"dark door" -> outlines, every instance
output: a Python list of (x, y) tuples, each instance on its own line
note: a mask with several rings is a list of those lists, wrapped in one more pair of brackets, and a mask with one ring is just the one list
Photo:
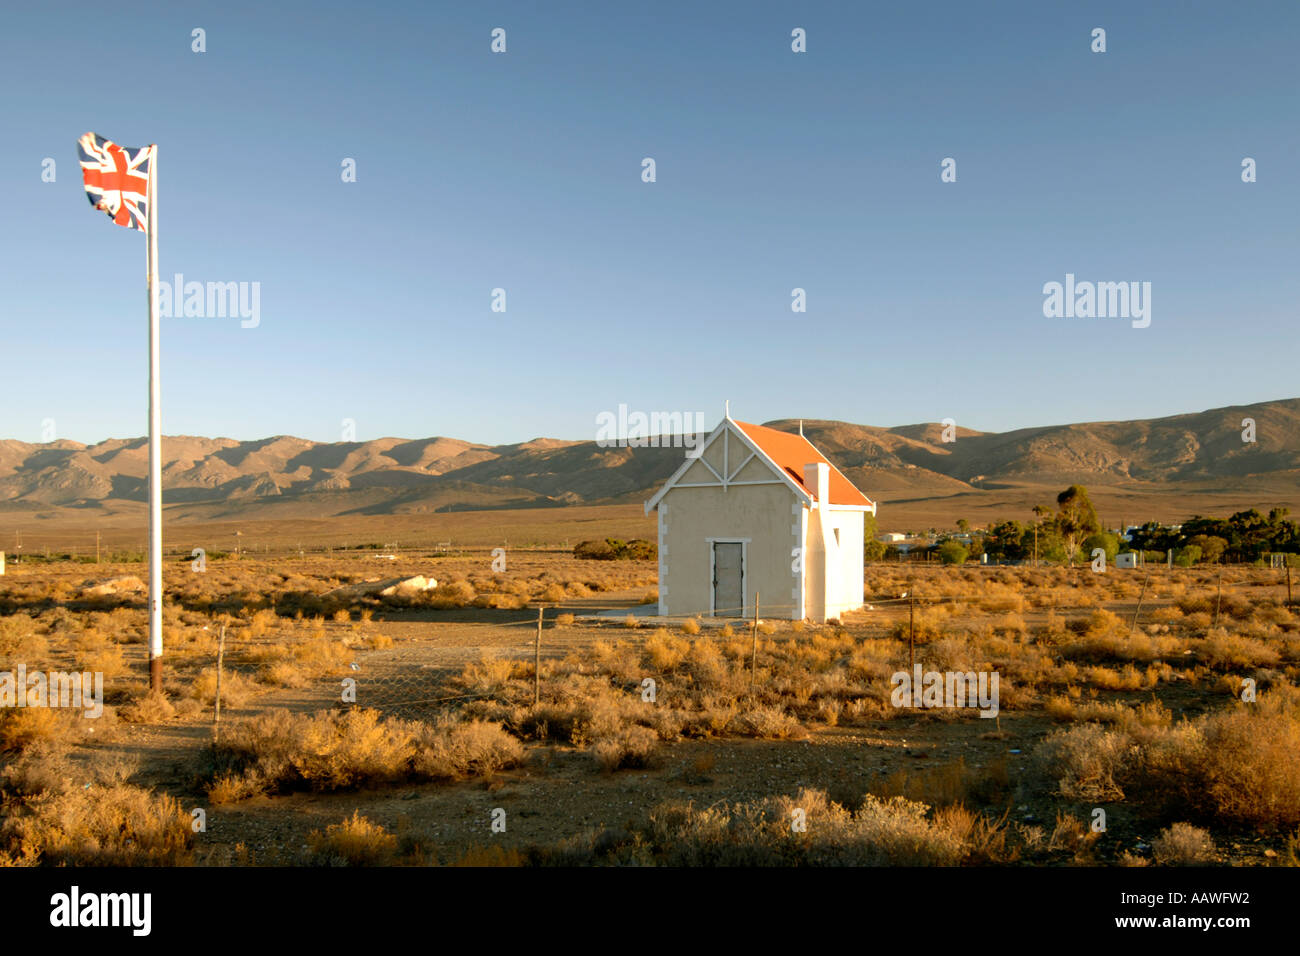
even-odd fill
[(714, 574), (713, 586), (714, 592), (714, 616), (743, 616), (743, 544), (739, 542), (715, 542), (713, 546), (714, 552), (713, 558)]

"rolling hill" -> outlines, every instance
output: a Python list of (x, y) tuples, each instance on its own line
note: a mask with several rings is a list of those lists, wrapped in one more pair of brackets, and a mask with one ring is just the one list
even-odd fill
[[(544, 439), (497, 447), (442, 436), (415, 440), (388, 438), (352, 443), (317, 443), (285, 435), (252, 441), (179, 436), (164, 439), (164, 498), (170, 520), (280, 519), (358, 515), (395, 515), (506, 508), (532, 508), (640, 502), (683, 460), (681, 448), (601, 448), (594, 443)], [(1300, 498), (1300, 399), (1288, 399), (1154, 419), (1047, 426), (996, 433), (957, 428), (954, 441), (943, 442), (943, 425), (923, 424), (886, 428), (832, 421), (803, 420), (804, 433), (871, 497), (885, 504), (947, 499), (974, 507), (990, 493), (1038, 495), (1044, 489), (1079, 482), (1115, 495), (1241, 493), (1256, 487), (1271, 500)], [(146, 499), (147, 443), (140, 437), (85, 445), (67, 440), (40, 445), (0, 439), (0, 512), (77, 512), (86, 518), (137, 513)], [(1257, 442), (1242, 441), (1242, 419), (1255, 419)], [(767, 422), (772, 427), (795, 432), (798, 420)]]

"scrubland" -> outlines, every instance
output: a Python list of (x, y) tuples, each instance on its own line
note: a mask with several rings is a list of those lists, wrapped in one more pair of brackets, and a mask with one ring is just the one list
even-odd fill
[[(0, 861), (11, 864), (153, 865), (284, 862), (318, 865), (412, 864), (925, 865), (1295, 865), (1300, 845), (1300, 618), (1275, 571), (1240, 567), (1138, 571), (869, 565), (863, 586), (867, 608), (830, 623), (677, 620), (657, 625), (637, 616), (588, 620), (595, 607), (631, 608), (654, 599), (654, 562), (581, 562), (565, 554), (511, 554), (508, 572), (494, 573), (489, 555), (211, 560), (202, 574), (183, 563), (167, 573), (165, 693), (147, 693), (147, 624), (137, 566), (15, 565), (0, 582), (0, 669), (87, 670), (104, 674), (103, 717), (47, 707), (0, 708)], [(890, 679), (913, 660), (927, 671), (999, 674), (998, 717), (967, 707), (894, 707)], [(437, 587), (385, 597), (356, 590), (368, 579), (436, 576)], [(500, 801), (515, 821), (501, 834), (456, 806), (475, 800)], [(531, 648), (539, 604), (547, 609), (538, 671)], [(630, 786), (648, 795), (645, 807), (614, 806)], [(253, 830), (275, 834), (258, 854), (249, 847)], [(214, 728), (220, 646), (221, 725)]]

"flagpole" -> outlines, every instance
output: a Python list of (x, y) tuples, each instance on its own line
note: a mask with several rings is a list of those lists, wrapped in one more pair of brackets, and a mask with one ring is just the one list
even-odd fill
[(163, 586), (162, 581), (161, 430), (160, 346), (157, 258), (158, 147), (154, 144), (150, 158), (149, 193), (147, 205), (147, 283), (149, 330), (149, 467), (148, 486), (149, 508), (149, 665), (151, 691), (162, 692), (162, 662), (163, 646), (162, 613)]

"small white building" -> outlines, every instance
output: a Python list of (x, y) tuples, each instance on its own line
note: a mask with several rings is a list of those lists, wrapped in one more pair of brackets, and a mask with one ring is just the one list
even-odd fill
[(760, 617), (822, 622), (863, 605), (864, 515), (877, 507), (802, 436), (737, 421), (728, 416), (699, 444), (644, 508), (658, 513), (659, 577), (659, 615), (752, 616), (757, 592)]
[(1140, 566), (1142, 562), (1142, 552), (1129, 551), (1127, 552), (1118, 553), (1115, 558), (1115, 567), (1121, 569), (1132, 569)]

